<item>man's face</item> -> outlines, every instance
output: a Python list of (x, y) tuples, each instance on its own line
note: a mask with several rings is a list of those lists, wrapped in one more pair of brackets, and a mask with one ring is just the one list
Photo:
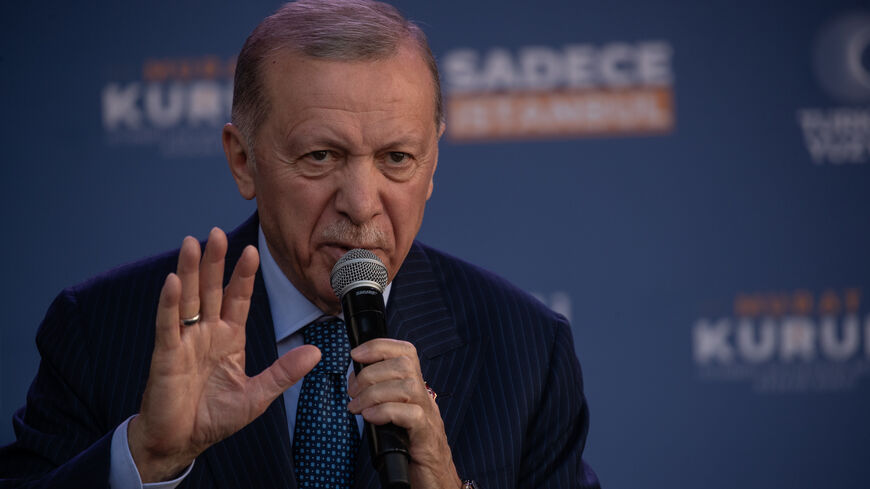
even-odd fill
[(437, 142), (442, 129), (435, 124), (434, 89), (427, 66), (414, 49), (407, 46), (385, 60), (344, 62), (309, 58), (294, 52), (283, 52), (266, 61), (262, 68), (269, 107), (267, 120), (257, 131), (254, 144), (256, 163), (234, 172), (243, 197), (256, 197), (260, 221), (271, 253), (285, 274), (305, 296), (321, 309), (335, 314), (341, 309), (330, 285), (329, 274), (336, 261), (351, 248), (365, 248), (375, 252), (388, 268), (390, 280), (395, 277), (420, 227), (427, 199), (431, 194), (438, 153)]

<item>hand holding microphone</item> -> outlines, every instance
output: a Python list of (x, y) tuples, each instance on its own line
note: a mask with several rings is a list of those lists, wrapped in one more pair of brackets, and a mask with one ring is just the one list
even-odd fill
[(362, 415), (366, 421), (365, 432), (370, 444), (374, 465), (385, 489), (394, 489), (414, 487), (455, 488), (462, 485), (455, 469), (438, 407), (426, 389), (416, 350), (411, 343), (387, 338), (383, 294), (388, 278), (386, 268), (373, 252), (356, 248), (348, 252), (336, 263), (331, 274), (331, 284), (341, 303), (351, 347), (355, 373), (348, 385), (348, 393), (353, 399), (347, 407), (351, 412)]

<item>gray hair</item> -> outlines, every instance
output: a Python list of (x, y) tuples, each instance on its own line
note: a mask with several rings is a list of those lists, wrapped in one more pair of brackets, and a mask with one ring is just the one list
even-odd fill
[(300, 0), (285, 4), (272, 15), (262, 21), (247, 39), (238, 57), (235, 73), (232, 109), (232, 123), (238, 127), (250, 146), (253, 142), (257, 128), (266, 120), (269, 105), (260, 68), (268, 57), (281, 50), (295, 50), (309, 57), (343, 61), (380, 60), (394, 55), (404, 41), (410, 41), (418, 50), (431, 73), (435, 95), (435, 122), (437, 127), (443, 121), (443, 105), (437, 65), (424, 33), (417, 25), (408, 20), (393, 6), (373, 0)]

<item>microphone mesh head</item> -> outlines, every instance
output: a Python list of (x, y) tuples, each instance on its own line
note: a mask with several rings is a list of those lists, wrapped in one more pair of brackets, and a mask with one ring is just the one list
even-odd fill
[(341, 298), (351, 285), (362, 283), (379, 288), (382, 293), (387, 284), (388, 274), (385, 266), (373, 251), (362, 249), (352, 249), (339, 259), (333, 268), (330, 277), (332, 287), (337, 297)]

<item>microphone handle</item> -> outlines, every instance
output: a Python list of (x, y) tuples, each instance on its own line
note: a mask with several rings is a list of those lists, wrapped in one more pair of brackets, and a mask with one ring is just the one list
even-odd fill
[[(365, 421), (364, 432), (368, 435), (372, 456), (373, 465), (380, 475), (381, 484), (384, 489), (410, 489), (408, 466), (410, 456), (408, 450), (409, 438), (406, 430), (392, 423), (379, 426), (373, 425)], [(341, 300), (349, 342), (352, 348), (373, 339), (386, 337), (385, 311), (382, 293), (373, 287), (363, 286), (352, 289), (343, 295)], [(358, 376), (364, 366), (354, 360), (354, 370)]]

